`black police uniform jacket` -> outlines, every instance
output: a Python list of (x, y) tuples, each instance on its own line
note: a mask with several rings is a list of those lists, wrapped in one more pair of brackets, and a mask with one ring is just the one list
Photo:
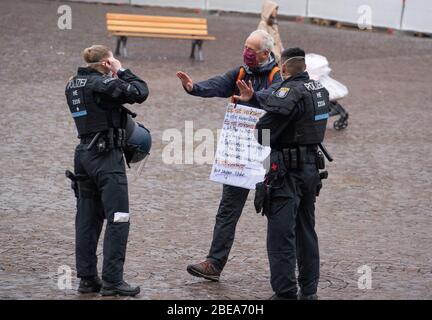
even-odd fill
[(123, 103), (141, 103), (145, 101), (149, 93), (148, 88), (145, 82), (134, 74), (128, 69), (118, 72), (118, 78), (103, 74), (94, 69), (86, 67), (79, 67), (76, 75), (67, 83), (65, 91), (67, 101), (71, 114), (75, 121), (78, 132), (78, 136), (82, 137), (88, 134), (106, 130), (110, 128), (123, 128), (125, 124), (126, 115), (122, 108)]
[(259, 105), (267, 112), (259, 121), (256, 126), (258, 134), (257, 139), (260, 144), (263, 144), (263, 129), (270, 129), (270, 145), (272, 149), (280, 150), (284, 148), (293, 147), (300, 145), (315, 145), (322, 142), (324, 138), (329, 111), (330, 102), (328, 92), (319, 81), (311, 80), (307, 72), (293, 76), (278, 84), (272, 85), (269, 89), (255, 92), (251, 102)]

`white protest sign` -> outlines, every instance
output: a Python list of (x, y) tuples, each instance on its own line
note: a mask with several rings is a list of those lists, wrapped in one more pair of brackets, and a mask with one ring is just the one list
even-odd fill
[(255, 126), (261, 116), (265, 114), (264, 110), (241, 105), (236, 105), (229, 103), (227, 108), (217, 147), (215, 158), (209, 180), (217, 182), (249, 189), (255, 189), (256, 183), (263, 181), (266, 171), (263, 165), (263, 161), (267, 158), (270, 153), (270, 147), (262, 147), (256, 140), (254, 134)]

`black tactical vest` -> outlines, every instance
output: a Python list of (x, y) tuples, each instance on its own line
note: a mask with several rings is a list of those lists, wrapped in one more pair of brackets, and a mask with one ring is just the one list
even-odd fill
[(106, 100), (99, 94), (95, 93), (94, 88), (107, 77), (96, 71), (85, 68), (80, 68), (77, 75), (70, 80), (66, 86), (65, 92), (69, 108), (77, 128), (79, 137), (92, 133), (106, 130), (112, 127), (120, 127), (121, 121), (121, 113), (119, 109), (115, 107), (112, 101)]
[(319, 81), (310, 80), (306, 82), (298, 81), (294, 82), (290, 82), (290, 86), (294, 86), (301, 91), (303, 95), (302, 100), (304, 111), (288, 130), (287, 134), (284, 138), (284, 144), (293, 145), (308, 145), (321, 143), (324, 139), (327, 121), (330, 109), (329, 93)]

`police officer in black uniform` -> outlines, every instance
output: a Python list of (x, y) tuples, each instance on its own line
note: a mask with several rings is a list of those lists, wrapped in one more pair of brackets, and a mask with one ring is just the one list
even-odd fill
[[(257, 139), (262, 144), (269, 140), (271, 146), (270, 167), (264, 182), (257, 184), (255, 203), (257, 209), (267, 215), (268, 221), (267, 247), (271, 274), (271, 284), (275, 293), (271, 299), (317, 299), (317, 290), (319, 278), (319, 252), (317, 235), (315, 231), (315, 200), (321, 186), (321, 177), (318, 169), (324, 169), (324, 158), (319, 148), (324, 138), (329, 110), (329, 93), (319, 82), (311, 80), (305, 69), (305, 52), (298, 48), (289, 48), (282, 53), (282, 74), (284, 81), (266, 90), (256, 92), (244, 82), (239, 81), (240, 96), (236, 98), (245, 101), (252, 101), (262, 106), (267, 112), (257, 124)], [(299, 269), (298, 283), (300, 287), (299, 293), (295, 276), (296, 261)]]
[[(128, 285), (123, 279), (123, 273), (129, 229), (129, 214), (128, 187), (123, 154), (126, 138), (127, 109), (121, 105), (125, 103), (143, 103), (149, 95), (147, 84), (128, 69), (124, 69), (108, 48), (100, 45), (95, 45), (84, 50), (83, 55), (88, 67), (79, 67), (76, 75), (68, 82), (65, 92), (70, 111), (76, 125), (80, 142), (75, 151), (74, 167), (75, 175), (69, 172), (69, 176), (73, 181), (77, 198), (76, 233), (76, 264), (78, 276), (81, 280), (78, 291), (82, 293), (99, 292), (103, 295), (117, 295), (136, 296), (141, 288)], [(103, 261), (102, 280), (98, 278), (96, 248), (105, 218), (107, 222), (103, 250)]]

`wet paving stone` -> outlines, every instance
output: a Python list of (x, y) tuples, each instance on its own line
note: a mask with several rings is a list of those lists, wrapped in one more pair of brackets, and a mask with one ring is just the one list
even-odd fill
[[(328, 165), (329, 175), (317, 203), (316, 222), (321, 252), (321, 279), (318, 296), (323, 299), (432, 299), (431, 211), (432, 207), (432, 110), (430, 104), (431, 83), (432, 43), (430, 39), (318, 27), (281, 20), (280, 29), (285, 46), (299, 46), (308, 51), (324, 55), (329, 59), (333, 77), (350, 87), (350, 95), (341, 102), (350, 113), (348, 129), (338, 132), (334, 130), (330, 118), (325, 143), (336, 161)], [(57, 1), (35, 0), (5, 0), (0, 2), (0, 99), (0, 299), (111, 299), (93, 295), (78, 295), (74, 253), (74, 198), (64, 174), (65, 169), (71, 169), (76, 132), (65, 101), (64, 88), (66, 81), (82, 63), (80, 52), (92, 43), (104, 43), (114, 48), (115, 39), (107, 36), (104, 13), (113, 11), (152, 14), (193, 16), (197, 13), (172, 9), (70, 3), (73, 15), (73, 30), (58, 30), (57, 25)], [(129, 170), (131, 213), (131, 225), (124, 279), (141, 286), (142, 292), (138, 299), (266, 299), (272, 295), (266, 249), (266, 219), (254, 213), (252, 192), (239, 222), (232, 254), (218, 284), (191, 277), (186, 271), (186, 265), (204, 260), (210, 244), (215, 216), (221, 194), (221, 185), (208, 181), (211, 165), (169, 165), (162, 162), (164, 130), (175, 128), (184, 131), (185, 121), (194, 121), (194, 129), (207, 128), (215, 132), (222, 124), (226, 99), (204, 99), (187, 96), (174, 75), (177, 70), (187, 70), (196, 81), (222, 73), (240, 64), (243, 41), (259, 22), (253, 16), (208, 15), (209, 31), (219, 39), (204, 44), (205, 62), (197, 63), (188, 59), (190, 43), (186, 41), (151, 39), (129, 39), (129, 56), (123, 63), (146, 80), (150, 88), (150, 97), (143, 105), (130, 107), (139, 113), (138, 119), (151, 129), (154, 143), (151, 155), (141, 176), (137, 177)], [(372, 270), (372, 288), (361, 290), (358, 285), (362, 265)], [(58, 284), (63, 270), (70, 268), (72, 289), (60, 290)]]

